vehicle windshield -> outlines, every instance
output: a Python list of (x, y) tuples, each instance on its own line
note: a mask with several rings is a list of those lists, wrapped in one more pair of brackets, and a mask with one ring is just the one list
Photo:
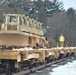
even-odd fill
[(8, 16), (8, 22), (17, 22), (17, 16)]

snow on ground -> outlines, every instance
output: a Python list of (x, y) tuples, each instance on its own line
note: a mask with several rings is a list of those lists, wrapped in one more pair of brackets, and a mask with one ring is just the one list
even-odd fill
[(76, 75), (76, 59), (69, 59), (66, 61), (64, 61), (60, 63), (56, 64), (53, 65), (41, 70), (34, 72), (36, 73), (28, 74), (31, 75)]
[(57, 67), (52, 69), (53, 72), (50, 72), (50, 75), (76, 75), (76, 61), (72, 61), (74, 62), (68, 62), (67, 64), (63, 65)]

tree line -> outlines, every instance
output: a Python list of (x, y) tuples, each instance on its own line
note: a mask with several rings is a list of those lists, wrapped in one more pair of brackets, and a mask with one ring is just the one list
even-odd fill
[(76, 10), (72, 8), (70, 8), (66, 11), (64, 10), (63, 5), (64, 5), (63, 2), (58, 1), (60, 0), (0, 0), (0, 23), (3, 22), (3, 18), (2, 14), (7, 13), (13, 13), (24, 14), (30, 16), (30, 17), (35, 19), (43, 23), (44, 36), (45, 36), (48, 41), (51, 37), (51, 40), (53, 41), (50, 41), (53, 46), (57, 46), (56, 45), (58, 42), (58, 38), (61, 33), (65, 36), (65, 45), (71, 46), (75, 46), (76, 44), (75, 40), (76, 38)]

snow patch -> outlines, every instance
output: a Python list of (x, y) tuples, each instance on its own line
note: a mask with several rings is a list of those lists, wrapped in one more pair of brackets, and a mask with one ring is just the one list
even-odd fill
[(60, 66), (53, 69), (52, 70), (54, 71), (49, 73), (52, 75), (76, 75), (76, 61), (72, 61), (74, 62), (69, 62), (65, 65)]

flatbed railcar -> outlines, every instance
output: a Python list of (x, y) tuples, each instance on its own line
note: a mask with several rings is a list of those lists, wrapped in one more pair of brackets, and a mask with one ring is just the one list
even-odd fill
[(34, 49), (26, 50), (28, 49), (20, 50), (0, 50), (0, 59), (2, 64), (6, 64), (6, 71), (7, 69), (6, 73), (8, 73), (5, 75), (10, 75), (9, 72), (11, 72), (11, 69), (19, 71), (17, 70), (21, 70), (20, 69), (23, 62), (25, 65), (27, 64), (29, 68), (32, 68), (32, 65), (36, 63), (40, 63), (41, 62), (42, 63), (46, 61), (47, 63), (60, 59), (65, 58), (69, 56), (74, 55), (72, 56), (76, 55), (76, 48), (54, 48), (46, 49), (40, 48), (42, 49)]
[[(30, 18), (27, 16), (19, 14), (4, 14), (4, 23), (2, 24), (0, 30), (1, 28), (0, 33), (0, 64), (4, 65), (2, 64), (6, 65), (6, 75), (12, 75), (12, 72), (10, 71), (14, 71), (16, 68), (16, 70), (20, 70), (20, 69), (23, 64), (29, 66), (27, 67), (32, 68), (33, 65), (37, 63), (41, 63), (46, 62), (48, 63), (59, 59), (65, 58), (72, 55), (76, 55), (76, 47), (63, 47), (51, 48), (47, 49), (49, 48), (44, 49), (44, 47), (45, 37), (43, 36), (42, 23), (39, 22), (35, 20)], [(38, 46), (41, 48), (37, 49), (39, 48), (35, 46), (37, 45)]]

